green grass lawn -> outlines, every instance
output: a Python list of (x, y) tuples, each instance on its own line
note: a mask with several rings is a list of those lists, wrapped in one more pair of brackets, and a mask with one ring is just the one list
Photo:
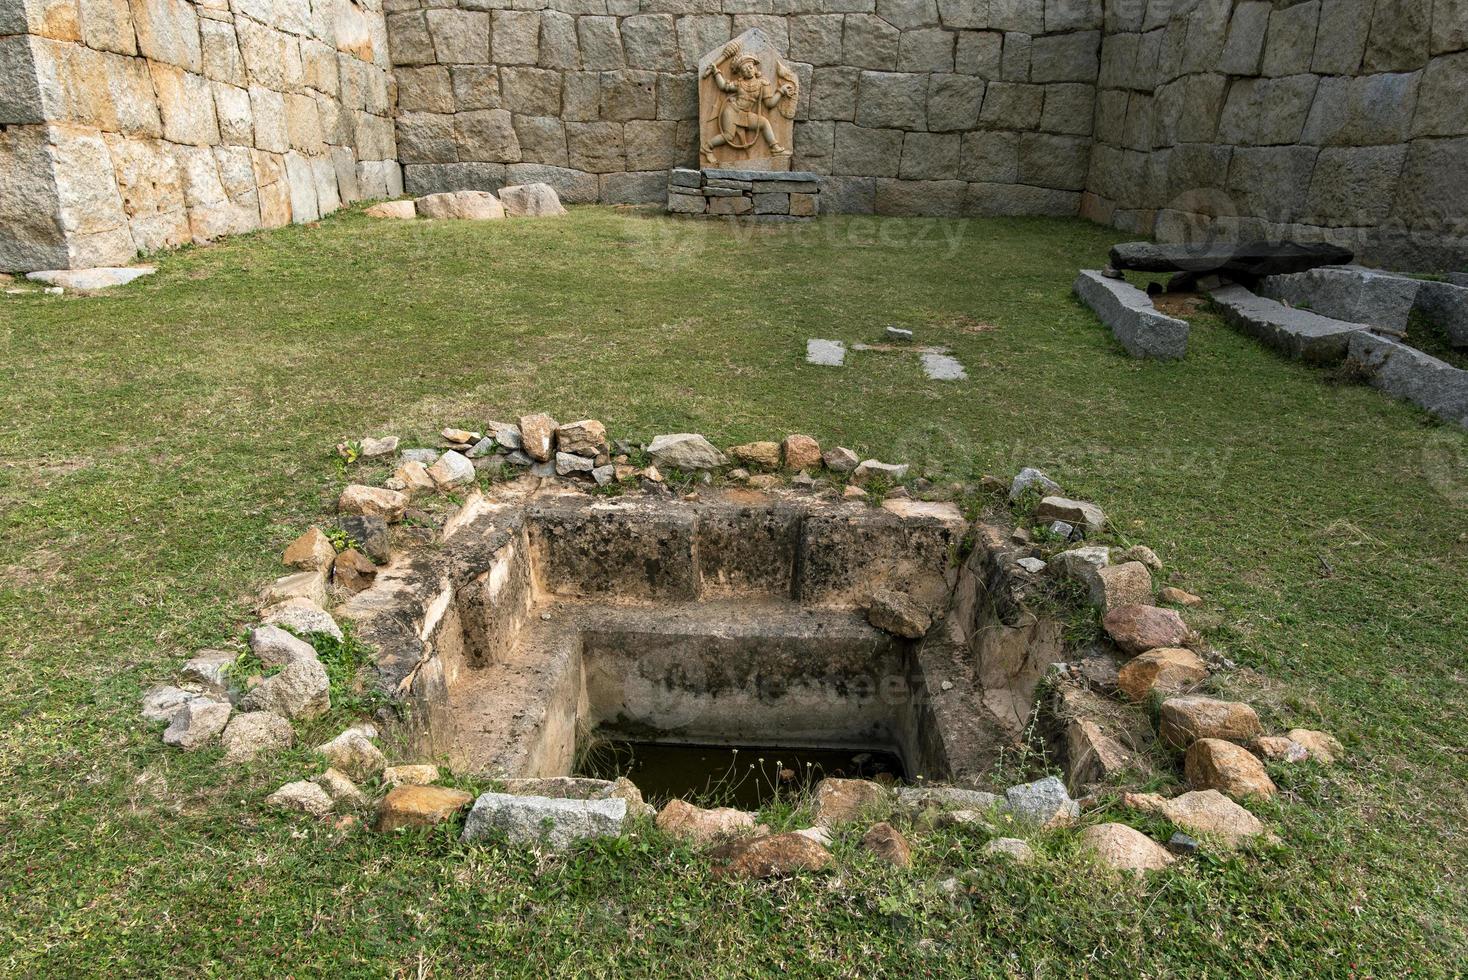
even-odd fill
[[(374, 222), (356, 213), (162, 258), (158, 275), (100, 297), (0, 297), (0, 966), (7, 975), (750, 975), (1454, 975), (1468, 962), (1465, 812), (1468, 808), (1468, 437), (1367, 388), (1337, 384), (1199, 315), (1185, 362), (1131, 361), (1069, 292), (1076, 268), (1098, 265), (1115, 232), (1075, 221), (828, 218), (807, 229), (745, 230), (590, 207), (558, 221), (481, 223)], [(262, 796), (313, 766), (304, 749), (239, 771), (218, 766), (217, 753), (168, 751), (137, 716), (138, 696), (197, 648), (236, 640), (285, 543), (321, 516), (343, 483), (331, 446), (368, 433), (413, 437), (533, 411), (602, 419), (617, 438), (699, 430), (721, 445), (803, 432), (955, 482), (1037, 465), (1112, 516), (1117, 542), (1153, 545), (1176, 583), (1210, 599), (1213, 642), (1242, 666), (1223, 685), (1258, 706), (1268, 727), (1323, 727), (1348, 745), (1344, 765), (1273, 767), (1283, 798), (1253, 808), (1279, 831), (1283, 845), (1193, 861), (1135, 883), (1091, 872), (1066, 834), (1035, 836), (1046, 861), (1020, 870), (984, 859), (982, 837), (955, 831), (916, 838), (913, 870), (889, 870), (861, 852), (857, 827), (836, 841), (841, 874), (770, 885), (712, 881), (699, 854), (652, 831), (557, 859), (456, 843), (451, 829), (383, 838), (268, 812)], [(838, 371), (803, 364), (806, 337), (875, 341), (890, 323), (951, 347), (968, 368), (968, 382), (927, 382), (912, 359), (866, 352)], [(958, 873), (970, 886), (956, 901), (935, 884)]]

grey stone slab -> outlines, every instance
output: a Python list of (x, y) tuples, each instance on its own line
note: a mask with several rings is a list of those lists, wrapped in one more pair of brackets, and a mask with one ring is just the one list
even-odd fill
[(742, 181), (769, 180), (813, 182), (819, 183), (824, 180), (824, 176), (813, 172), (793, 171), (775, 171), (745, 170), (721, 168), (712, 168), (703, 170), (706, 180), (718, 179)]
[(1420, 280), (1379, 272), (1359, 266), (1321, 267), (1301, 273), (1266, 277), (1258, 286), (1261, 295), (1338, 320), (1404, 331), (1420, 285)]
[(503, 832), (511, 842), (519, 844), (544, 844), (555, 850), (561, 850), (583, 840), (620, 834), (627, 814), (626, 800), (621, 799), (585, 800), (486, 793), (478, 798), (466, 819), (461, 839), (466, 843), (482, 839), (496, 831)]
[(1093, 270), (1081, 270), (1072, 287), (1079, 298), (1098, 315), (1132, 357), (1163, 359), (1179, 359), (1186, 355), (1189, 327), (1187, 322), (1158, 313), (1146, 293), (1122, 280), (1108, 278)]
[(967, 380), (968, 376), (962, 364), (950, 354), (938, 353), (925, 353), (920, 356), (923, 369), (926, 376), (931, 380)]
[(1224, 320), (1232, 326), (1293, 357), (1315, 363), (1336, 364), (1345, 358), (1351, 337), (1366, 330), (1362, 325), (1333, 319), (1307, 310), (1290, 308), (1271, 299), (1258, 296), (1242, 286), (1230, 285), (1211, 291), (1210, 295), (1221, 311)]
[(790, 180), (762, 181), (752, 181), (752, 190), (756, 193), (819, 193), (820, 187), (820, 182)]
[(807, 363), (823, 366), (839, 367), (844, 365), (846, 354), (846, 345), (840, 341), (821, 339), (808, 339), (807, 344), (806, 359)]
[(1468, 373), (1395, 340), (1359, 330), (1350, 337), (1348, 357), (1367, 372), (1374, 387), (1414, 404), (1441, 419), (1463, 428), (1468, 428)]
[(1421, 281), (1414, 309), (1444, 332), (1454, 347), (1468, 347), (1468, 276), (1457, 275), (1457, 282), (1451, 275), (1448, 282)]
[(686, 168), (676, 168), (671, 171), (670, 178), (670, 184), (697, 187), (701, 185), (703, 177), (700, 171)]

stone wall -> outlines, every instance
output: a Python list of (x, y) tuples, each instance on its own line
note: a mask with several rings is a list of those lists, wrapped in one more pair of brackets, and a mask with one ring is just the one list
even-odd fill
[(1330, 241), (1352, 248), (1366, 262), (1412, 269), (1462, 268), (1468, 261), (1468, 0), (1182, 0), (1121, 3), (1107, 3), (1093, 156), (1082, 215), (1173, 242), (1214, 234)]
[(760, 27), (799, 73), (801, 92), (791, 167), (830, 176), (822, 195), (822, 210), (900, 214), (1076, 214), (1088, 172), (1102, 21), (1100, 0), (384, 0), (398, 87), (397, 142), (408, 188), (416, 192), (469, 188), (493, 190), (503, 183), (545, 179), (571, 202), (664, 202), (670, 168), (697, 165), (697, 63), (700, 56), (750, 27)]
[(222, 235), (311, 220), (357, 198), (396, 195), (401, 189), (391, 117), (392, 90), (385, 27), (378, 0), (0, 0), (0, 271), (125, 263), (137, 253)]

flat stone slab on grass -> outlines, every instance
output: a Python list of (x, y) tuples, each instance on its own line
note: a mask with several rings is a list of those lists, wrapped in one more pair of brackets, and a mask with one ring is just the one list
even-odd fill
[(26, 279), (78, 291), (95, 291), (122, 285), (156, 272), (156, 266), (143, 265), (131, 267), (103, 267), (69, 270), (46, 270), (27, 273)]
[(847, 351), (846, 345), (840, 341), (820, 339), (808, 339), (807, 343), (806, 358), (807, 363), (823, 366), (839, 367), (844, 365)]
[(1414, 404), (1442, 420), (1468, 429), (1468, 372), (1390, 338), (1363, 331), (1350, 335), (1348, 355), (1352, 362), (1361, 366), (1368, 374), (1370, 384), (1378, 389)]
[(627, 812), (627, 805), (624, 799), (581, 800), (491, 793), (484, 793), (476, 801), (466, 820), (461, 839), (466, 843), (481, 839), (496, 830), (503, 831), (513, 843), (542, 844), (560, 850), (582, 840), (620, 835)]
[(1186, 354), (1190, 325), (1185, 321), (1164, 315), (1155, 309), (1151, 300), (1144, 291), (1120, 279), (1109, 278), (1094, 270), (1081, 270), (1073, 285), (1073, 291), (1107, 326), (1126, 351), (1135, 358), (1180, 359)]
[(1260, 277), (1300, 272), (1321, 266), (1350, 264), (1355, 254), (1342, 247), (1325, 244), (1254, 242), (1205, 246), (1143, 242), (1118, 243), (1109, 250), (1109, 263), (1113, 269), (1152, 272), (1182, 271), (1200, 275), (1214, 271), (1230, 277), (1256, 280)]
[(1256, 294), (1241, 286), (1230, 285), (1211, 291), (1211, 297), (1221, 310), (1223, 319), (1232, 326), (1293, 357), (1318, 364), (1333, 365), (1345, 360), (1351, 337), (1366, 330), (1363, 325), (1334, 319), (1307, 310), (1295, 309)]
[(1259, 285), (1259, 293), (1264, 296), (1338, 320), (1405, 332), (1421, 284), (1419, 280), (1357, 266), (1320, 267), (1300, 273), (1267, 277)]
[(968, 376), (962, 364), (955, 358), (948, 354), (936, 353), (923, 353), (920, 358), (924, 372), (930, 380), (967, 380)]

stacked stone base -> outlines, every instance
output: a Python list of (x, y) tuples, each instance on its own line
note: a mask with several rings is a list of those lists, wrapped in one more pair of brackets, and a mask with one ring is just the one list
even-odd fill
[(738, 217), (757, 220), (787, 221), (813, 219), (819, 212), (819, 202), (823, 177), (814, 173), (715, 169), (697, 170), (680, 168), (670, 172), (667, 209), (671, 213), (707, 217)]

